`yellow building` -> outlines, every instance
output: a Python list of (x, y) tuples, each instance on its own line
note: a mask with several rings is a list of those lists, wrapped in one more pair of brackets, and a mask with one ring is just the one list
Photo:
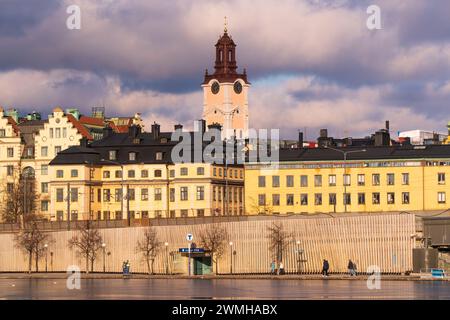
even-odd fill
[[(245, 165), (245, 201), (247, 214), (300, 214), (356, 212), (370, 212), (447, 210), (449, 207), (447, 198), (450, 194), (450, 145), (431, 145), (430, 146), (372, 147), (366, 149), (356, 148), (347, 148), (336, 150), (323, 148), (309, 149), (292, 149), (280, 151), (280, 161), (277, 167), (267, 167), (263, 164), (251, 163)], [(344, 153), (348, 160), (344, 161)]]
[(60, 153), (50, 164), (51, 180), (50, 184), (52, 220), (67, 220), (69, 212), (71, 220), (120, 220), (124, 219), (192, 217), (220, 215), (244, 215), (243, 175), (243, 165), (219, 165), (201, 162), (195, 163), (175, 163), (171, 158), (171, 151), (178, 141), (171, 141), (171, 133), (160, 132), (159, 125), (153, 124), (151, 133), (141, 133), (139, 127), (133, 126), (128, 133), (115, 133), (111, 131), (101, 140), (89, 144), (85, 141), (78, 147), (72, 147)]

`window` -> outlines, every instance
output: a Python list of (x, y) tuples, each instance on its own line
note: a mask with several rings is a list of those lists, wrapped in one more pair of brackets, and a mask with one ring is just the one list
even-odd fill
[(110, 220), (111, 218), (111, 212), (109, 211), (104, 211), (103, 214), (103, 219), (106, 220)]
[(301, 187), (307, 187), (308, 185), (308, 176), (304, 175), (303, 174), (300, 178), (300, 183)]
[[(171, 202), (175, 202), (175, 188), (170, 188), (169, 195), (169, 201)], [(214, 201), (215, 199), (215, 189), (214, 191)]]
[(5, 137), (6, 135), (6, 130), (4, 129), (0, 129), (0, 137)]
[(266, 204), (266, 195), (264, 194), (259, 194), (258, 197), (258, 205), (261, 206), (265, 206)]
[(180, 175), (183, 176), (187, 176), (188, 174), (188, 169), (187, 167), (184, 167), (180, 168)]
[(395, 181), (395, 175), (391, 173), (388, 173), (387, 176), (387, 185), (394, 185)]
[(329, 205), (336, 205), (336, 194), (334, 193), (330, 193), (329, 196)]
[(446, 202), (446, 193), (444, 192), (438, 192), (438, 203), (441, 204), (445, 204)]
[(122, 193), (122, 191), (123, 193), (122, 188), (118, 188), (116, 189), (115, 190), (115, 202), (121, 202), (123, 198)]
[(63, 178), (64, 176), (64, 171), (62, 170), (57, 170), (56, 173), (56, 177), (59, 178)]
[(357, 178), (358, 186), (364, 186), (365, 184), (365, 175), (363, 174), (358, 174)]
[(7, 148), (7, 157), (10, 158), (14, 157), (14, 148)]
[(78, 210), (71, 210), (71, 220), (73, 221), (77, 221), (78, 219)]
[(409, 204), (410, 202), (410, 196), (409, 192), (403, 192), (402, 195), (402, 204)]
[(293, 187), (294, 185), (294, 176), (290, 175), (289, 175), (287, 176), (286, 177), (286, 187)]
[(292, 194), (287, 194), (286, 197), (286, 204), (289, 206), (293, 206), (294, 204), (294, 195)]
[(66, 138), (67, 136), (67, 128), (63, 128), (62, 134), (63, 138)]
[(197, 186), (196, 191), (196, 199), (200, 201), (200, 200), (204, 200), (204, 187), (202, 186)]
[(409, 185), (409, 173), (402, 173), (402, 184), (405, 185)]
[(103, 178), (105, 179), (109, 179), (110, 177), (110, 171), (103, 171)]
[(71, 172), (71, 178), (75, 178), (78, 177), (78, 170), (76, 169), (72, 169)]
[(128, 170), (128, 178), (135, 178), (135, 170)]
[(372, 196), (372, 204), (379, 205), (380, 203), (380, 193), (373, 193)]
[(122, 211), (115, 211), (115, 220), (122, 220), (123, 218)]
[(61, 150), (61, 146), (55, 146), (55, 155), (56, 155), (61, 152), (62, 148)]
[(120, 170), (116, 170), (115, 173), (115, 178), (120, 179), (122, 178), (122, 171)]
[(55, 138), (61, 138), (61, 130), (60, 128), (56, 128), (55, 131)]
[(45, 200), (41, 201), (41, 211), (43, 212), (47, 212), (49, 207), (49, 201)]
[(275, 206), (279, 206), (280, 204), (280, 195), (278, 194), (273, 194), (272, 197), (272, 205)]
[(438, 184), (442, 185), (445, 184), (445, 173), (438, 173)]
[(173, 169), (169, 171), (169, 174), (170, 178), (174, 178), (175, 176), (175, 169), (174, 171)]
[(7, 165), (7, 174), (8, 176), (12, 176), (14, 173), (14, 166), (12, 165)]
[(350, 174), (344, 174), (343, 177), (343, 184), (346, 186), (350, 186), (351, 184), (351, 178)]
[(56, 202), (64, 202), (64, 189), (60, 188), (57, 188), (56, 191)]
[(315, 187), (321, 187), (322, 185), (322, 176), (320, 175), (315, 175), (314, 177), (314, 181)]
[(48, 183), (44, 182), (42, 183), (41, 184), (41, 193), (48, 193)]
[(7, 183), (7, 193), (12, 194), (14, 191), (14, 183)]
[(266, 185), (266, 181), (265, 176), (259, 176), (258, 179), (258, 187), (265, 187)]
[(73, 202), (78, 202), (78, 188), (71, 188), (70, 191), (70, 201)]
[(102, 201), (102, 191), (101, 189), (97, 189), (97, 202), (101, 203), (100, 202)]
[(322, 195), (321, 193), (317, 193), (316, 195), (315, 193), (315, 200), (314, 202), (316, 206), (322, 205)]
[(148, 170), (141, 170), (141, 178), (148, 178), (149, 174)]
[(278, 176), (272, 176), (272, 187), (279, 187), (280, 185), (280, 177)]
[(162, 189), (160, 188), (155, 188), (154, 191), (154, 197), (155, 201), (161, 201), (162, 199)]
[(197, 170), (197, 175), (202, 176), (206, 173), (205, 172), (204, 167), (198, 167)]
[(136, 153), (134, 152), (130, 152), (129, 155), (129, 161), (136, 161)]
[(358, 193), (358, 204), (361, 205), (365, 205), (365, 193)]
[(154, 173), (154, 177), (158, 178), (162, 177), (162, 171), (160, 170), (155, 170)]
[(57, 211), (57, 216), (56, 214), (57, 221), (62, 221), (64, 218), (64, 212), (62, 211)]
[(128, 200), (133, 201), (135, 201), (135, 190), (134, 188), (130, 188), (129, 190), (128, 188)]
[(108, 156), (109, 156), (109, 160), (117, 160), (117, 151), (115, 150), (110, 150)]
[(304, 206), (308, 205), (308, 194), (301, 194), (300, 197), (300, 201), (302, 206)]
[(176, 218), (176, 211), (174, 210), (170, 210), (170, 218)]
[(344, 203), (344, 205), (351, 205), (351, 194), (349, 193), (344, 193), (343, 197)]
[(41, 157), (47, 157), (48, 155), (48, 148), (47, 146), (43, 146), (42, 148), (41, 146)]
[(181, 187), (180, 190), (180, 199), (183, 201), (187, 201), (188, 199), (188, 188), (186, 187)]
[(110, 202), (111, 195), (110, 193), (110, 189), (104, 189), (103, 192), (103, 201), (106, 202)]
[(156, 160), (158, 161), (162, 161), (163, 159), (163, 152), (156, 152), (155, 157)]
[(243, 179), (243, 170), (239, 170), (239, 178), (242, 179)]
[(149, 212), (147, 211), (142, 211), (141, 214), (141, 218), (143, 219), (147, 219), (149, 216)]
[(336, 175), (329, 175), (328, 179), (329, 183), (329, 186), (336, 186)]
[(204, 209), (197, 209), (196, 213), (197, 211), (197, 216), (200, 217), (204, 217)]
[(375, 186), (379, 186), (380, 184), (380, 175), (378, 174), (373, 174), (372, 177), (372, 185)]
[(41, 165), (41, 175), (48, 175), (48, 165)]
[(52, 139), (54, 136), (54, 132), (53, 128), (50, 128), (49, 133), (50, 138)]
[(213, 168), (213, 176), (217, 176), (217, 168)]
[(395, 193), (387, 193), (387, 203), (390, 204), (395, 204)]
[(179, 211), (181, 212), (180, 213), (181, 217), (188, 217), (188, 210), (184, 209), (183, 209)]

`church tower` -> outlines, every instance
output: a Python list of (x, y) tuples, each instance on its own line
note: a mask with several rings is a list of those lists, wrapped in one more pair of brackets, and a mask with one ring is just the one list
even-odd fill
[(245, 68), (242, 73), (237, 73), (236, 50), (236, 45), (233, 40), (228, 34), (226, 22), (225, 23), (224, 33), (219, 39), (215, 46), (216, 50), (214, 73), (210, 75), (206, 69), (202, 86), (204, 94), (203, 115), (207, 125), (219, 123), (222, 127), (222, 139), (234, 136), (238, 139), (243, 139), (248, 137), (248, 92), (250, 87)]

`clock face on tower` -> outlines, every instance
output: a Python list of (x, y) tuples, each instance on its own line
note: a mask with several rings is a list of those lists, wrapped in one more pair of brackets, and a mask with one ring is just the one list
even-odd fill
[(238, 81), (234, 83), (234, 90), (236, 94), (240, 94), (242, 91), (242, 84)]
[(215, 94), (219, 93), (220, 89), (220, 86), (218, 82), (217, 81), (213, 83), (211, 87), (211, 90), (213, 94)]

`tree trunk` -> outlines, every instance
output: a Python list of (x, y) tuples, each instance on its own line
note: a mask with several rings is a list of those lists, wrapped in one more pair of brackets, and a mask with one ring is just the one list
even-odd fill
[(91, 259), (91, 272), (94, 272), (94, 265), (95, 259)]
[(150, 275), (151, 274), (151, 270), (150, 263), (149, 259), (146, 260), (147, 264), (148, 274)]
[(28, 273), (31, 274), (32, 270), (32, 251), (29, 251), (29, 258), (28, 269)]
[(37, 253), (35, 255), (35, 266), (36, 272), (39, 272), (39, 257)]
[(154, 259), (152, 259), (151, 264), (151, 274), (154, 275)]
[(86, 258), (86, 262), (85, 260), (86, 266), (86, 272), (88, 275), (89, 271), (89, 257), (87, 254)]

